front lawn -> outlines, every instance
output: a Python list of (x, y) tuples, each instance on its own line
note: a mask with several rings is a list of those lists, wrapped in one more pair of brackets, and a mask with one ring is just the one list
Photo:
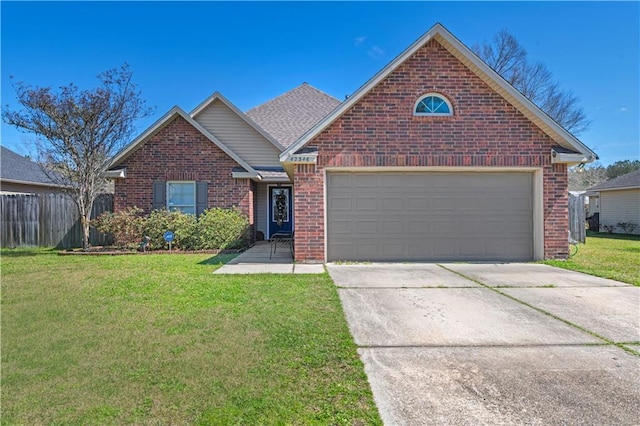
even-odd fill
[(367, 381), (345, 321), (335, 287), (327, 275), (263, 275), (229, 276), (211, 274), (220, 259), (204, 254), (190, 254), (86, 257), (60, 256), (48, 250), (3, 250), (0, 262), (2, 276), (1, 317), (2, 337), (2, 424), (381, 424)]
[(580, 244), (578, 254), (566, 261), (545, 261), (544, 263), (554, 266), (586, 273), (593, 275), (612, 279), (640, 286), (640, 236), (587, 232), (586, 244)]

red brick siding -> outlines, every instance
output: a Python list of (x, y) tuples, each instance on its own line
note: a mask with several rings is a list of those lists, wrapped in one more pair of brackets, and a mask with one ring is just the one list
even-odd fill
[[(308, 166), (297, 166), (295, 172), (295, 205), (296, 237), (296, 259), (300, 261), (324, 261), (324, 167), (407, 166), (458, 166), (541, 167), (543, 171), (544, 192), (543, 196), (545, 236), (544, 255), (548, 258), (564, 258), (567, 254), (566, 231), (568, 227), (566, 165), (551, 165), (550, 152), (554, 142), (537, 127), (490, 88), (437, 42), (432, 40), (374, 88), (356, 104), (307, 145), (319, 148), (318, 164), (312, 169)], [(446, 96), (453, 105), (454, 115), (450, 117), (413, 116), (413, 108), (420, 95), (435, 91)]]
[(295, 179), (294, 188), (295, 255), (297, 260), (305, 262), (324, 261), (324, 192), (323, 173), (317, 171), (315, 165), (305, 164), (297, 164), (294, 170)]
[(177, 117), (132, 153), (121, 165), (127, 169), (126, 179), (117, 179), (115, 183), (114, 207), (116, 211), (129, 207), (137, 206), (147, 212), (152, 211), (153, 199), (153, 182), (173, 180), (203, 181), (208, 183), (208, 207), (239, 208), (248, 215), (253, 225), (253, 183), (248, 179), (233, 179), (232, 168), (239, 165), (219, 148), (181, 117)]

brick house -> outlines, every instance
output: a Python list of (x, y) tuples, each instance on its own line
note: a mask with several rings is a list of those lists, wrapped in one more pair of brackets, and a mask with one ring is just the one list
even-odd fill
[[(257, 236), (295, 230), (296, 260), (303, 262), (346, 260), (397, 261), (401, 260), (520, 261), (567, 257), (567, 165), (594, 161), (597, 156), (500, 77), (438, 23), (342, 103), (306, 84), (244, 114), (217, 92), (188, 115), (176, 106), (114, 158), (108, 173), (116, 179), (115, 209), (136, 205), (147, 210), (160, 207), (177, 208), (196, 213), (209, 206), (239, 207), (248, 214)], [(278, 194), (287, 196), (286, 220), (279, 225), (274, 220), (274, 201)]]

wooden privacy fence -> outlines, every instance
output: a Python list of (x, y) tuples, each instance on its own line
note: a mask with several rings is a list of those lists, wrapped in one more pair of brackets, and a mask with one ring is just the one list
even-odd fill
[[(38, 246), (42, 247), (73, 248), (82, 246), (82, 229), (76, 205), (67, 194), (36, 194), (32, 195), (0, 195), (0, 238), (2, 247), (29, 247)], [(93, 205), (92, 219), (104, 212), (113, 212), (113, 194), (105, 194), (98, 197)], [(112, 243), (110, 237), (92, 228), (90, 232), (90, 245), (103, 245)]]
[(569, 230), (573, 239), (581, 243), (586, 243), (586, 220), (585, 195), (576, 195), (569, 193)]

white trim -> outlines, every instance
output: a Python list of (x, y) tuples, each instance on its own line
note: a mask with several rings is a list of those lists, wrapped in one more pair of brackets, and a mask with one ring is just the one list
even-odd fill
[(282, 185), (274, 184), (266, 184), (266, 208), (267, 212), (266, 221), (266, 227), (267, 235), (265, 236), (265, 240), (270, 240), (271, 213), (270, 209), (271, 197), (271, 193), (270, 189), (274, 187), (282, 187), (280, 188), (289, 187), (290, 189), (290, 200), (291, 212), (290, 216), (292, 232), (295, 230), (294, 225), (295, 227), (294, 221), (295, 213), (293, 185), (291, 184)]
[(331, 113), (303, 135), (280, 155), (280, 162), (287, 162), (290, 155), (296, 152), (317, 136), (342, 115), (356, 104), (373, 88), (427, 43), (434, 38), (498, 93), (555, 141), (562, 146), (582, 153), (593, 161), (598, 158), (596, 154), (552, 119), (538, 107), (507, 82), (439, 23), (437, 23), (391, 62), (376, 74)]
[(533, 204), (532, 208), (533, 212), (533, 251), (534, 261), (544, 260), (544, 244), (545, 240), (544, 235), (544, 175), (542, 168), (538, 168), (533, 171)]
[(291, 184), (291, 180), (286, 180), (285, 181), (286, 177), (265, 177), (258, 172), (254, 173), (248, 172), (232, 172), (232, 177), (238, 179), (251, 179), (257, 182), (261, 182), (268, 183), (270, 182), (275, 183), (280, 183)]
[(112, 159), (107, 169), (114, 167), (124, 160), (136, 150), (138, 146), (161, 130), (173, 120), (177, 115), (184, 119), (204, 136), (208, 139), (248, 172), (257, 173), (252, 167), (193, 119), (183, 110), (179, 106), (175, 106), (159, 119), (155, 123), (128, 145)]
[(601, 192), (613, 191), (628, 190), (634, 190), (640, 189), (640, 186), (636, 185), (637, 186), (633, 186), (619, 187), (611, 188), (597, 189), (592, 192), (598, 193)]
[(504, 172), (531, 172), (543, 169), (539, 167), (517, 167), (475, 166), (384, 166), (362, 167), (341, 167), (336, 166), (332, 167), (326, 167), (323, 169), (327, 171), (358, 172), (476, 172), (489, 173), (493, 172), (497, 173)]
[(328, 255), (328, 172), (332, 170), (339, 169), (337, 168), (324, 168), (323, 173), (323, 198), (324, 220), (324, 254), (323, 263), (327, 263)]
[(570, 165), (575, 164), (581, 164), (588, 163), (594, 161), (592, 158), (586, 155), (578, 153), (564, 153), (556, 152), (553, 148), (551, 151), (551, 160), (552, 164), (561, 163), (565, 163)]
[(238, 179), (252, 179), (261, 180), (261, 176), (256, 172), (236, 172), (232, 171), (232, 177)]
[(477, 172), (488, 173), (519, 172), (532, 174), (532, 216), (533, 233), (532, 238), (533, 246), (532, 250), (533, 254), (533, 261), (544, 260), (544, 201), (543, 168), (539, 167), (452, 167), (440, 166), (410, 167), (326, 167), (323, 172), (324, 196), (323, 204), (324, 212), (324, 261), (327, 262), (328, 248), (328, 234), (327, 211), (328, 207), (327, 200), (328, 191), (327, 178), (329, 172), (449, 172), (453, 173), (462, 172), (470, 173)]
[(224, 104), (236, 114), (251, 127), (256, 131), (281, 152), (286, 149), (270, 135), (265, 131), (256, 123), (239, 109), (225, 97), (220, 92), (216, 91), (210, 96), (198, 105), (189, 115), (194, 119), (212, 103), (216, 100), (220, 100)]
[(269, 183), (280, 183), (286, 185), (292, 185), (292, 182), (289, 180), (283, 180), (286, 178), (276, 177), (261, 177), (260, 182)]
[[(442, 94), (435, 92), (429, 92), (419, 97), (414, 104), (412, 112), (414, 116), (421, 117), (428, 116), (426, 117), (432, 116), (439, 117), (454, 116), (454, 111), (453, 106), (447, 97)], [(436, 97), (443, 100), (449, 109), (449, 113), (436, 113), (430, 112), (420, 113), (416, 112), (418, 105), (428, 97)]]
[(2, 178), (0, 178), (0, 185), (4, 182), (10, 183), (30, 185), (33, 186), (43, 186), (47, 187), (66, 188), (73, 188), (73, 186), (69, 185), (64, 185), (53, 183), (43, 183), (31, 181), (24, 181), (12, 179)]
[(105, 178), (113, 179), (116, 178), (126, 178), (126, 168), (124, 169), (109, 170), (102, 172), (101, 176)]
[(303, 164), (316, 164), (317, 162), (318, 152), (312, 152), (314, 153), (298, 154), (291, 154), (288, 158), (288, 163)]

